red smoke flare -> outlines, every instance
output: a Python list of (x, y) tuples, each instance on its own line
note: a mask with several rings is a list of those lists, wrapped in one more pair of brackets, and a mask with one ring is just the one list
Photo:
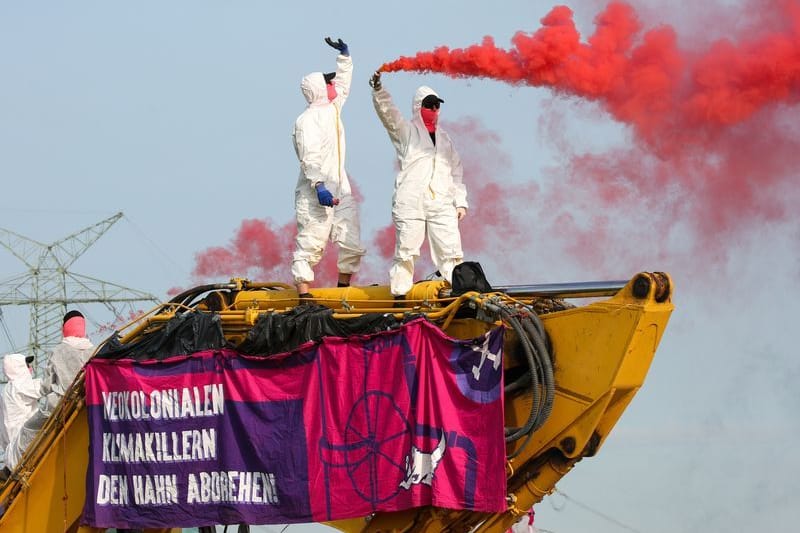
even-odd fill
[(792, 185), (800, 160), (796, 104), (800, 95), (800, 4), (784, 1), (759, 1), (759, 30), (717, 41), (702, 50), (681, 50), (674, 30), (667, 25), (644, 31), (633, 7), (615, 1), (595, 18), (596, 32), (583, 43), (568, 8), (560, 5), (542, 19), (542, 27), (533, 33), (517, 32), (508, 51), (497, 47), (489, 36), (481, 44), (458, 50), (442, 47), (384, 64), (382, 71), (438, 72), (453, 77), (484, 77), (515, 84), (550, 88), (561, 96), (576, 96), (600, 104), (613, 118), (630, 126), (638, 143), (633, 147), (598, 155), (566, 154), (567, 164), (545, 196), (554, 199), (584, 198), (589, 208), (581, 213), (566, 210), (558, 214), (561, 232), (575, 243), (575, 252), (582, 256), (611, 239), (609, 210), (649, 210), (650, 222), (668, 226), (685, 219), (698, 240), (698, 250), (717, 254), (724, 246), (721, 238), (764, 221), (785, 219), (790, 199), (797, 199), (797, 187)]
[[(598, 104), (615, 119), (631, 127), (636, 143), (599, 154), (577, 153), (561, 115), (550, 108), (543, 117), (541, 131), (561, 155), (562, 163), (530, 183), (509, 184), (510, 158), (503, 151), (500, 137), (472, 118), (445, 123), (462, 156), (471, 209), (461, 226), (465, 255), (494, 267), (487, 270), (493, 282), (516, 283), (581, 276), (620, 276), (640, 270), (673, 268), (669, 263), (716, 265), (740, 234), (764, 222), (796, 220), (792, 206), (798, 199), (795, 170), (800, 167), (800, 112), (795, 108), (800, 92), (800, 7), (796, 2), (754, 0), (748, 25), (707, 47), (680, 48), (676, 31), (666, 25), (642, 32), (643, 25), (630, 5), (613, 3), (595, 19), (597, 30), (583, 42), (566, 7), (553, 8), (536, 32), (515, 34), (510, 50), (499, 49), (489, 36), (480, 45), (454, 50), (443, 47), (385, 64), (383, 71), (437, 72), (456, 77), (486, 77), (518, 85), (550, 87), (558, 97), (576, 97)], [(195, 277), (245, 277), (288, 282), (294, 235), (294, 222), (275, 228), (270, 221), (245, 220), (230, 244), (198, 253)], [(385, 283), (395, 240), (391, 224), (368, 238), (368, 254), (355, 283)], [(335, 283), (335, 247), (329, 246), (322, 264), (317, 267), (318, 287)], [(421, 260), (418, 278), (431, 269)]]
[(558, 91), (602, 102), (615, 118), (636, 127), (638, 131), (653, 142), (667, 132), (677, 133), (689, 126), (701, 127), (706, 135), (712, 135), (722, 127), (742, 122), (764, 107), (780, 102), (797, 102), (800, 79), (800, 6), (786, 3), (775, 5), (784, 10), (783, 28), (756, 40), (720, 41), (698, 56), (678, 50), (674, 29), (666, 26), (645, 32), (639, 40), (641, 25), (633, 8), (627, 4), (615, 2), (595, 18), (597, 29), (585, 44), (581, 42), (569, 8), (559, 5), (541, 20), (543, 27), (532, 34), (518, 32), (512, 39), (513, 49), (505, 50), (496, 47), (491, 37), (485, 37), (482, 44), (462, 49), (443, 47), (387, 63), (380, 68), (386, 72), (398, 71), (437, 72), (456, 77), (484, 77), (511, 83), (550, 87)]

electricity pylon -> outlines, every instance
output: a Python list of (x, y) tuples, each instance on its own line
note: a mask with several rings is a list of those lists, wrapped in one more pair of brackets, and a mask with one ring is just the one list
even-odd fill
[(62, 318), (71, 304), (102, 303), (118, 318), (122, 318), (113, 303), (151, 301), (158, 304), (158, 299), (150, 294), (68, 271), (70, 266), (124, 214), (120, 212), (113, 216), (50, 244), (45, 244), (0, 227), (0, 244), (28, 266), (28, 271), (0, 283), (0, 305), (30, 305), (29, 345), (24, 353), (35, 356), (36, 374), (40, 374), (44, 364), (44, 355), (61, 340)]

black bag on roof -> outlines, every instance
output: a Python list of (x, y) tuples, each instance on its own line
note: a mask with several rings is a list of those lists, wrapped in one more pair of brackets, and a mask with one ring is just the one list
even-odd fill
[(477, 262), (466, 261), (459, 264), (454, 268), (452, 278), (452, 296), (459, 296), (467, 292), (474, 291), (481, 293), (492, 292), (493, 289), (487, 280), (481, 265)]

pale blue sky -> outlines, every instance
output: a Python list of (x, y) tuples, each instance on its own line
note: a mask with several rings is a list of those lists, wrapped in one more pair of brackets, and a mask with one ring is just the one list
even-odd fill
[[(268, 217), (280, 225), (292, 219), (297, 164), (290, 138), (292, 124), (304, 106), (298, 83), (306, 72), (333, 69), (335, 53), (323, 43), (324, 36), (342, 37), (350, 46), (356, 69), (351, 97), (343, 113), (348, 133), (348, 168), (363, 193), (362, 224), (366, 235), (388, 223), (394, 153), (373, 111), (366, 80), (383, 61), (440, 45), (467, 46), (490, 34), (503, 47), (517, 30), (533, 31), (554, 3), (539, 0), (503, 2), (408, 2), (399, 7), (372, 2), (158, 2), (5, 2), (0, 5), (0, 226), (48, 243), (122, 210), (126, 216), (76, 264), (72, 270), (164, 296), (170, 287), (190, 285), (195, 252), (228, 242), (243, 219)], [(751, 227), (726, 243), (730, 257), (711, 264), (694, 262), (681, 244), (681, 233), (671, 234), (662, 262), (622, 263), (611, 274), (540, 252), (555, 249), (560, 235), (538, 235), (535, 223), (527, 230), (540, 247), (516, 256), (535, 264), (535, 279), (508, 278), (497, 261), (487, 257), (491, 280), (504, 284), (628, 278), (640, 269), (667, 270), (674, 276), (676, 309), (646, 383), (597, 457), (582, 461), (558, 486), (568, 495), (644, 533), (683, 531), (789, 531), (797, 525), (793, 497), (800, 489), (800, 462), (789, 446), (799, 438), (800, 366), (793, 318), (799, 316), (798, 216), (790, 215), (783, 221)], [(565, 116), (571, 150), (595, 150), (629, 142), (628, 132), (593, 105), (554, 97), (545, 89), (512, 87), (496, 82), (397, 73), (384, 78), (403, 111), (409, 107), (412, 91), (423, 82), (432, 86), (446, 99), (442, 120), (477, 117), (486, 128), (498, 134), (511, 164), (497, 180), (513, 184), (542, 183), (560, 157), (542, 126), (553, 112)], [(586, 532), (614, 533), (626, 530), (554, 495), (537, 507), (537, 526), (558, 533)], [(699, 24), (686, 24), (687, 12), (669, 9), (674, 3), (651, 1), (643, 12), (651, 22), (682, 23), (689, 32)], [(27, 340), (27, 309), (3, 308), (17, 345)], [(600, 3), (572, 2), (577, 22), (586, 34)], [(22, 264), (0, 250), (0, 281), (22, 271)], [(524, 221), (547, 217), (550, 210), (531, 199)], [(322, 530), (320, 526), (291, 526), (286, 532)], [(89, 310), (95, 323), (108, 319), (101, 310)], [(0, 353), (11, 347), (0, 331)], [(725, 26), (715, 25), (710, 31), (725, 35)]]

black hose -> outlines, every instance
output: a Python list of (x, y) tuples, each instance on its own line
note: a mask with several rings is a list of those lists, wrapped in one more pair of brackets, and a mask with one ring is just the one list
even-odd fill
[(539, 335), (545, 342), (546, 349), (548, 354), (552, 352), (552, 346), (543, 324), (538, 314), (533, 306), (524, 306), (523, 308), (526, 313), (527, 317), (532, 321)]
[(533, 436), (534, 432), (531, 431), (526, 435), (525, 439), (519, 447), (513, 452), (507, 456), (507, 459), (510, 460), (515, 458), (522, 453), (522, 451), (526, 448)]
[(235, 285), (230, 283), (219, 283), (215, 284), (207, 284), (191, 288), (177, 295), (169, 300), (168, 304), (165, 304), (162, 308), (167, 308), (169, 304), (179, 304), (188, 306), (194, 298), (200, 294), (213, 290), (227, 289), (231, 289), (235, 288)]
[(535, 385), (538, 383), (537, 365), (535, 360), (533, 344), (519, 321), (506, 306), (499, 306), (498, 309), (505, 322), (507, 322), (517, 334), (523, 347), (529, 367), (528, 370), (530, 378), (532, 397), (531, 409), (526, 423), (520, 427), (505, 429), (506, 436), (504, 441), (512, 442), (526, 435), (532, 428), (538, 417), (539, 405), (541, 401), (539, 387)]
[(551, 356), (551, 344), (543, 325), (536, 312), (526, 306), (523, 311), (524, 316), (520, 320), (509, 306), (497, 305), (496, 310), (502, 318), (517, 334), (528, 364), (528, 371), (504, 388), (504, 393), (511, 393), (526, 387), (531, 387), (531, 408), (527, 421), (523, 426), (505, 429), (505, 442), (512, 442), (524, 437), (524, 441), (508, 459), (513, 458), (520, 454), (530, 441), (535, 430), (541, 427), (551, 414), (555, 393), (554, 371)]
[[(522, 386), (523, 383), (527, 386), (538, 381), (537, 365), (535, 363), (535, 357), (533, 353), (533, 345), (527, 337), (519, 321), (508, 312), (504, 312), (503, 315), (505, 320), (517, 333), (527, 364), (527, 373), (510, 386), (513, 388)], [(535, 420), (540, 400), (538, 388), (533, 387), (530, 389), (532, 394), (530, 411), (525, 425), (520, 427), (506, 428), (505, 433), (507, 442), (511, 442), (520, 438), (525, 434), (525, 429), (533, 419)]]
[(514, 381), (504, 386), (504, 393), (507, 395), (515, 393), (519, 390), (526, 388), (530, 386), (530, 374), (528, 373), (523, 374)]
[(520, 322), (528, 333), (533, 343), (535, 350), (537, 363), (541, 366), (541, 371), (543, 390), (543, 404), (533, 428), (535, 430), (542, 426), (549, 416), (551, 412), (555, 394), (555, 387), (554, 370), (548, 346), (548, 338), (542, 338), (536, 325), (538, 317), (534, 320), (535, 314), (528, 312), (528, 316)]

